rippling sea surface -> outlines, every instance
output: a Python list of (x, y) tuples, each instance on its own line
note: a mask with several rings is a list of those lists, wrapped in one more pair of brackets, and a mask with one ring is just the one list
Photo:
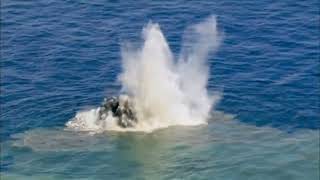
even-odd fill
[[(1, 5), (1, 148), (1, 179), (29, 179), (33, 180), (54, 179), (228, 179), (232, 180), (265, 179), (296, 179), (319, 180), (320, 79), (319, 46), (320, 17), (319, 0), (301, 1), (286, 0), (275, 2), (270, 0), (254, 1), (211, 1), (207, 0), (193, 1), (172, 0), (168, 1), (111, 1), (93, 0), (64, 1), (42, 0), (38, 1), (2, 0)], [(159, 23), (173, 53), (178, 55), (184, 31), (190, 24), (194, 24), (211, 15), (216, 15), (218, 27), (223, 34), (223, 41), (216, 54), (209, 57), (208, 64), (210, 71), (208, 87), (209, 92), (219, 92), (223, 95), (221, 100), (213, 110), (207, 125), (188, 127), (178, 126), (157, 130), (151, 133), (137, 132), (108, 132), (96, 134), (66, 130), (64, 125), (80, 110), (98, 106), (104, 97), (118, 94), (121, 86), (117, 79), (118, 75), (121, 71), (121, 45), (128, 41), (135, 42), (141, 39), (141, 29), (150, 21)]]

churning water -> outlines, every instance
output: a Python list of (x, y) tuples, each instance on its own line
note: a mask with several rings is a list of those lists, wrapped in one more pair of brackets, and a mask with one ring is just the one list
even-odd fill
[(182, 47), (182, 52), (178, 60), (174, 60), (174, 57), (164, 36), (162, 33), (158, 24), (149, 23), (143, 30), (143, 35), (144, 43), (141, 47), (134, 48), (127, 44), (123, 51), (123, 72), (120, 76), (123, 92), (128, 95), (133, 103), (133, 107), (139, 122), (132, 128), (128, 128), (124, 129), (118, 126), (111, 114), (103, 119), (99, 119), (99, 109), (93, 109), (78, 113), (74, 119), (66, 124), (69, 127), (78, 130), (100, 131), (105, 130), (129, 130), (148, 131), (173, 125), (197, 125), (206, 123), (213, 105), (218, 100), (218, 96), (214, 97), (209, 95), (207, 89), (208, 74), (207, 57), (209, 53), (216, 50), (220, 42), (221, 38), (217, 30), (216, 18), (212, 15), (203, 22), (188, 28), (188, 30), (184, 37), (185, 41)]

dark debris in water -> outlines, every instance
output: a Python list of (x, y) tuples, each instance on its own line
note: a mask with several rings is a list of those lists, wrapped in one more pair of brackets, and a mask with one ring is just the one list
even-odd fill
[(135, 112), (129, 98), (126, 96), (121, 96), (119, 97), (113, 97), (104, 99), (99, 111), (99, 115), (100, 119), (104, 119), (106, 117), (111, 114), (112, 116), (117, 118), (117, 122), (119, 126), (124, 127), (122, 128), (133, 127), (137, 122), (137, 120)]

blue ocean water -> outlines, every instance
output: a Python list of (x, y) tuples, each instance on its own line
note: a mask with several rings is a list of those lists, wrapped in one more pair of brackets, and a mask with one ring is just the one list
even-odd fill
[[(1, 175), (9, 179), (175, 179), (319, 179), (320, 79), (320, 64), (319, 23), (320, 17), (319, 0), (297, 1), (285, 0), (277, 2), (268, 0), (256, 1), (210, 1), (206, 0), (194, 1), (104, 1), (100, 0), (82, 1), (44, 1), (2, 0), (1, 5), (1, 130)], [(215, 109), (225, 115), (216, 115), (207, 126), (191, 127), (175, 127), (157, 131), (151, 134), (110, 132), (102, 135), (91, 136), (81, 133), (67, 132), (63, 130), (65, 123), (73, 117), (77, 111), (99, 105), (104, 97), (117, 94), (121, 86), (116, 79), (121, 70), (121, 44), (127, 41), (136, 41), (140, 39), (142, 27), (150, 21), (159, 23), (173, 53), (179, 53), (184, 30), (191, 24), (196, 23), (211, 15), (216, 15), (219, 29), (223, 32), (223, 41), (217, 53), (209, 58), (210, 73), (208, 90), (221, 92), (224, 96)], [(221, 121), (230, 115), (230, 122)]]

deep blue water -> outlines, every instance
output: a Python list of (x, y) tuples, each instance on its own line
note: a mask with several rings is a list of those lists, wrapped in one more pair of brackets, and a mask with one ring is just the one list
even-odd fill
[[(320, 4), (318, 0), (300, 1), (285, 0), (277, 2), (269, 0), (255, 1), (231, 1), (227, 0), (217, 1), (200, 0), (194, 1), (173, 0), (169, 1), (104, 1), (100, 0), (82, 1), (66, 1), (44, 0), (37, 1), (3, 0), (1, 6), (1, 142), (5, 142), (16, 134), (40, 128), (63, 128), (65, 123), (79, 110), (99, 105), (104, 97), (118, 93), (120, 85), (117, 81), (117, 76), (121, 70), (121, 44), (127, 41), (139, 41), (142, 27), (149, 21), (158, 22), (174, 53), (179, 53), (182, 35), (187, 26), (198, 22), (210, 15), (216, 15), (219, 28), (224, 34), (223, 42), (216, 54), (209, 59), (210, 73), (208, 90), (223, 92), (223, 98), (215, 109), (237, 117), (232, 121), (240, 122), (243, 126), (250, 125), (259, 128), (272, 127), (285, 133), (289, 132), (294, 134), (303, 131), (318, 132), (320, 127), (320, 71), (320, 51), (319, 36)], [(3, 157), (5, 161), (2, 165), (2, 172), (9, 172), (15, 161), (15, 153)], [(150, 179), (151, 175), (143, 178)], [(78, 171), (71, 168), (70, 171)]]

